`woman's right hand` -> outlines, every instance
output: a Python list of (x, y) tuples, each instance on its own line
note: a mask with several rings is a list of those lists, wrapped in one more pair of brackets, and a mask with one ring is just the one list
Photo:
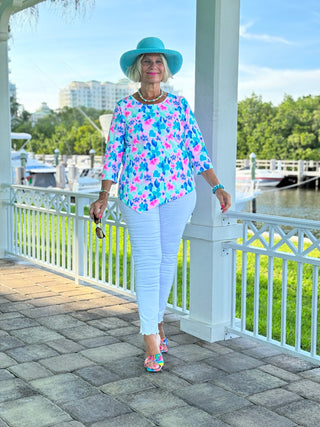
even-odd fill
[(107, 192), (103, 192), (99, 194), (99, 199), (94, 202), (90, 205), (90, 210), (89, 214), (91, 219), (96, 223), (100, 222), (104, 212), (105, 211), (107, 207), (108, 199), (109, 194)]

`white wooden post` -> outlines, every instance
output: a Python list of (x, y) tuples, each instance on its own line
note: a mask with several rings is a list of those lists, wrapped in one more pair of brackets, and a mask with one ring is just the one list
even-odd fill
[(0, 164), (0, 258), (4, 257), (7, 251), (10, 246), (8, 225), (9, 193), (9, 188), (8, 186), (11, 182), (11, 139), (10, 135), (11, 131), (10, 108), (9, 88), (8, 67), (8, 24), (10, 15), (18, 11), (41, 2), (42, 0), (6, 0), (1, 2), (0, 7), (0, 145), (1, 149)]
[(304, 160), (299, 160), (298, 163), (298, 182), (299, 184), (303, 182), (304, 172), (304, 164), (305, 164)]
[(1, 149), (0, 164), (0, 258), (4, 257), (7, 250), (9, 242), (8, 217), (9, 189), (8, 184), (11, 184), (11, 153), (10, 122), (10, 107), (9, 92), (8, 69), (8, 22), (10, 14), (4, 11), (0, 16), (0, 145)]
[(82, 282), (80, 278), (84, 273), (84, 252), (85, 248), (84, 246), (85, 242), (84, 238), (85, 234), (85, 220), (83, 219), (84, 213), (84, 209), (87, 201), (83, 197), (79, 197), (75, 196), (75, 215), (73, 225), (73, 243), (72, 252), (73, 268), (75, 276), (75, 284), (81, 284)]
[[(234, 207), (236, 156), (237, 104), (239, 25), (239, 15), (240, 7), (239, 0), (197, 0), (196, 61), (195, 114), (213, 162), (216, 174), (232, 197)], [(240, 229), (236, 223), (225, 225), (218, 201), (212, 194), (209, 186), (202, 177), (197, 177), (197, 205), (190, 224), (185, 233), (191, 240), (190, 269), (190, 315), (181, 319), (181, 330), (211, 342), (226, 338), (226, 327), (230, 324), (231, 314), (232, 267), (231, 255), (223, 249), (223, 242), (240, 237)]]

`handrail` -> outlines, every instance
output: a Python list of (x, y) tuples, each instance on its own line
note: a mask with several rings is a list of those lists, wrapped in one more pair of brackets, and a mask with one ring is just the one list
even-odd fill
[(248, 213), (228, 210), (223, 216), (225, 222), (228, 218), (232, 218), (240, 220), (244, 220), (259, 221), (267, 222), (271, 224), (279, 224), (291, 226), (299, 226), (304, 228), (313, 229), (320, 229), (320, 221), (309, 220), (297, 218), (286, 217), (280, 216), (276, 216), (265, 214)]

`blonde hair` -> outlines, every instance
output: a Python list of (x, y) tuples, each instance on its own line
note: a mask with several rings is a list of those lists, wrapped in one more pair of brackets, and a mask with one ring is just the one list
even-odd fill
[[(128, 78), (134, 82), (140, 82), (141, 80), (141, 67), (142, 60), (145, 54), (140, 54), (136, 59), (132, 65), (128, 68)], [(164, 73), (163, 77), (162, 82), (167, 82), (170, 77), (172, 77), (166, 58), (163, 54), (159, 53), (160, 56), (164, 65)]]

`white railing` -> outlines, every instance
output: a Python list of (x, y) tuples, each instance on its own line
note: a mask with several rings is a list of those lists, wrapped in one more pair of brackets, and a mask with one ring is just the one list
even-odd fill
[[(320, 330), (317, 326), (318, 318), (318, 297), (320, 254), (320, 222), (281, 217), (233, 212), (228, 212), (223, 219), (225, 226), (237, 219), (242, 225), (242, 239), (224, 243), (224, 252), (233, 256), (232, 305), (229, 332), (241, 335), (245, 335), (280, 347), (285, 350), (320, 362)], [(134, 268), (126, 225), (122, 219), (117, 198), (110, 198), (107, 211), (103, 220), (103, 228), (107, 238), (100, 240), (95, 236), (95, 227), (88, 214), (90, 204), (97, 196), (66, 191), (20, 186), (10, 186), (11, 196), (9, 207), (9, 252), (70, 276), (78, 282), (98, 284), (122, 292), (134, 294)], [(183, 239), (178, 259), (177, 273), (169, 307), (188, 314), (189, 302), (189, 240)]]
[[(256, 159), (256, 167), (260, 169), (274, 170), (281, 171), (287, 175), (311, 175), (309, 176), (319, 175), (320, 169), (320, 161), (309, 160), (276, 160), (274, 159), (270, 160)], [(236, 168), (250, 167), (250, 159), (237, 159), (236, 164)]]
[(283, 349), (313, 360), (320, 361), (320, 331), (317, 326), (318, 320), (318, 299), (320, 252), (320, 222), (290, 218), (234, 212), (230, 212), (225, 215), (225, 222), (234, 217), (241, 221), (243, 226), (242, 238), (235, 242), (231, 242), (225, 245), (225, 250), (231, 250), (233, 259), (233, 296), (230, 332), (242, 335), (248, 335), (254, 338), (279, 346)]
[[(121, 292), (135, 294), (134, 283), (134, 264), (131, 256), (130, 245), (127, 228), (119, 209), (117, 198), (110, 198), (102, 223), (105, 234), (105, 239), (97, 239), (95, 232), (95, 224), (89, 219), (89, 206), (98, 195), (14, 185), (10, 187), (9, 222), (9, 239), (8, 246), (10, 254), (16, 255), (73, 277), (77, 283), (81, 281), (106, 286)], [(169, 308), (188, 314), (188, 303), (187, 298), (189, 286), (189, 241), (183, 238), (177, 264), (177, 272), (170, 300)]]

